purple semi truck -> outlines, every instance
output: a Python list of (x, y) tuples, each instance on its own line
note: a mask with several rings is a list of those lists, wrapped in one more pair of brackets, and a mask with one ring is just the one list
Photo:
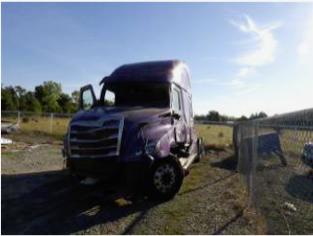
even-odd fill
[(194, 161), (199, 161), (202, 155), (201, 140), (197, 136), (195, 132), (192, 107), (192, 100), (190, 80), (190, 74), (188, 68), (183, 62), (175, 60), (148, 62), (124, 65), (116, 69), (110, 76), (104, 77), (100, 83), (101, 87), (101, 98), (97, 99), (91, 85), (82, 87), (80, 93), (80, 109), (71, 120), (64, 141), (64, 148), (63, 152), (66, 159), (66, 165), (72, 174), (82, 177), (91, 177), (114, 182), (124, 183), (128, 186), (141, 186), (149, 197), (164, 200), (172, 198), (179, 190), (184, 177), (188, 172), (190, 166)]

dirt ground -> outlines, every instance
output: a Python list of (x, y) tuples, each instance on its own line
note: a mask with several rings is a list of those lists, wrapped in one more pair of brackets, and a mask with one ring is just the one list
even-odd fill
[(112, 190), (100, 183), (94, 186), (83, 186), (68, 175), (67, 171), (63, 169), (63, 161), (60, 150), (62, 146), (54, 144), (45, 144), (31, 148), (25, 148), (19, 151), (2, 151), (1, 163), (2, 221), (2, 234), (253, 234), (262, 233), (263, 228), (259, 218), (249, 211), (244, 210), (247, 195), (239, 177), (235, 170), (235, 166), (231, 158), (233, 154), (231, 150), (220, 152), (210, 152), (200, 163), (194, 164), (189, 175), (185, 178), (183, 186), (177, 196), (171, 201), (160, 203), (151, 201), (142, 196), (126, 200), (122, 193)]

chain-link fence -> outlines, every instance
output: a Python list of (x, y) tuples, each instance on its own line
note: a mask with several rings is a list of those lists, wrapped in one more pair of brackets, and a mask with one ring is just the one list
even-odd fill
[(301, 111), (257, 120), (243, 122), (234, 126), (234, 144), (237, 148), (238, 158), (238, 170), (242, 175), (248, 189), (249, 195), (249, 207), (256, 209), (266, 222), (266, 233), (273, 234), (313, 234), (313, 108)]
[(1, 120), (2, 126), (16, 125), (21, 132), (32, 132), (34, 133), (39, 132), (45, 134), (54, 135), (58, 137), (62, 137), (66, 132), (69, 121), (73, 114), (57, 113), (40, 113), (20, 111), (1, 111)]

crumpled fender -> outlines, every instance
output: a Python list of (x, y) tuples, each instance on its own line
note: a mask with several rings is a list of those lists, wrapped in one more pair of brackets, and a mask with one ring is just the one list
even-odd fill
[(174, 134), (174, 128), (171, 124), (170, 122), (164, 122), (164, 120), (159, 120), (161, 121), (150, 123), (148, 124), (143, 127), (143, 133), (144, 137), (148, 142), (149, 143), (154, 143), (155, 145), (155, 152), (153, 153), (153, 157), (157, 159), (162, 158), (168, 157), (171, 153), (171, 149), (175, 143)]

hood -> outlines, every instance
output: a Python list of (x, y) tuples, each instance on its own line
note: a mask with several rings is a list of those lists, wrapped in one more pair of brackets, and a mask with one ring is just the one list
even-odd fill
[(119, 116), (124, 117), (125, 120), (129, 122), (134, 123), (142, 122), (145, 120), (149, 119), (150, 122), (152, 117), (153, 118), (159, 118), (160, 115), (165, 114), (171, 110), (168, 108), (155, 108), (133, 107), (96, 107), (86, 111), (80, 111), (76, 113), (72, 119), (72, 122), (77, 121), (95, 121), (106, 116)]

